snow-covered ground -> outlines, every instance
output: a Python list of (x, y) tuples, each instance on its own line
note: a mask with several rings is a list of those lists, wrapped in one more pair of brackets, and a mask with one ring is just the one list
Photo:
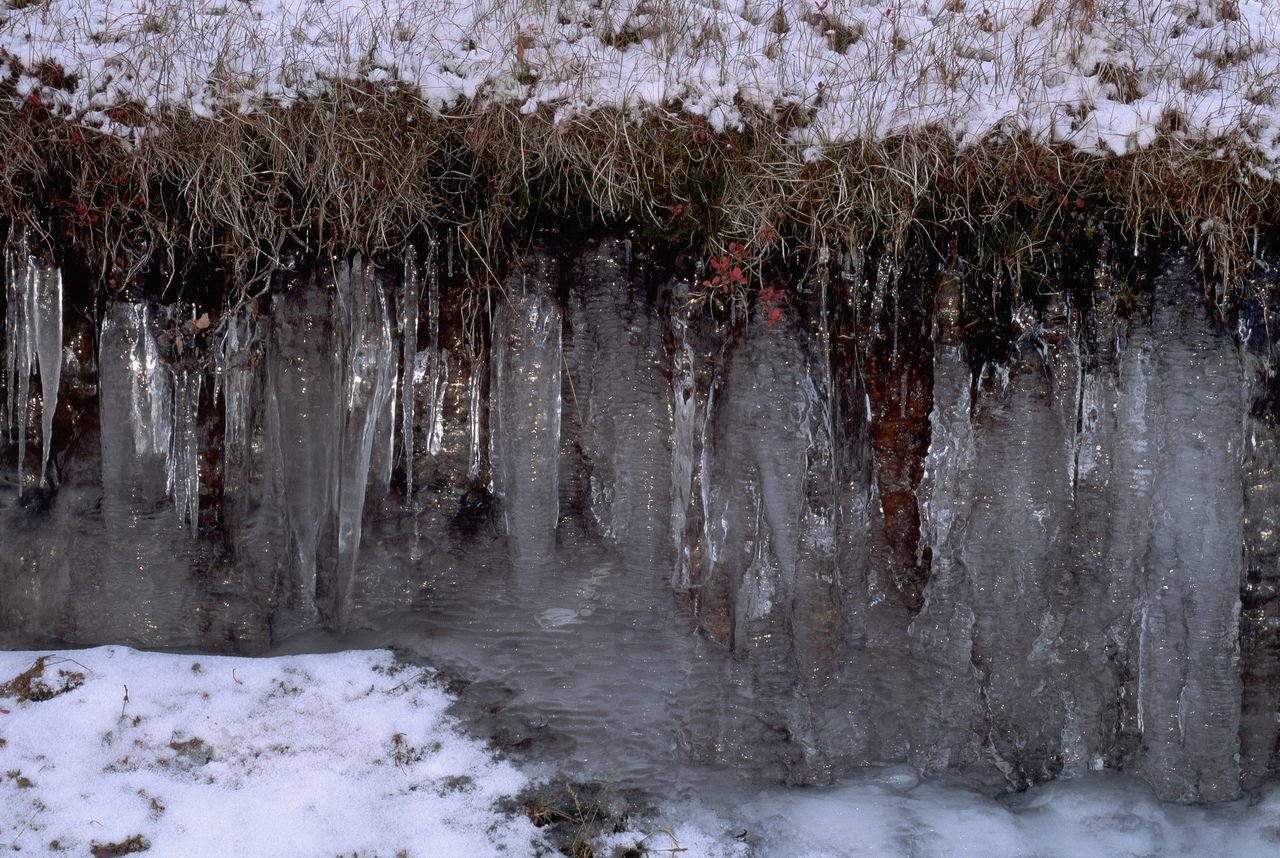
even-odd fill
[(17, 96), (56, 108), (80, 123), (113, 129), (120, 121), (111, 108), (130, 103), (156, 110), (177, 106), (206, 116), (222, 105), (248, 110), (266, 101), (288, 103), (321, 90), (334, 78), (403, 83), (439, 112), (498, 102), (568, 118), (605, 107), (678, 109), (703, 118), (717, 130), (788, 111), (794, 142), (815, 159), (827, 145), (934, 126), (973, 141), (996, 129), (1017, 129), (1042, 142), (1068, 142), (1086, 151), (1123, 154), (1165, 135), (1200, 142), (1229, 138), (1264, 162), (1256, 169), (1273, 176), (1280, 158), (1280, 5), (1268, 0), (550, 0), (22, 0), (0, 10), (0, 73), (21, 67)]
[[(444, 711), (451, 698), (381, 650), (260, 660), (150, 654), (118, 646), (53, 654), (42, 671), (49, 699), (22, 701), (12, 693), (0, 695), (0, 847), (28, 854), (88, 854), (92, 846), (144, 841), (154, 855), (414, 855), (530, 855), (540, 836), (530, 821), (495, 811), (494, 801), (520, 790), (526, 779), (509, 764), (496, 761), (482, 744), (458, 734)], [(0, 682), (30, 669), (40, 653), (4, 652), (0, 654)]]

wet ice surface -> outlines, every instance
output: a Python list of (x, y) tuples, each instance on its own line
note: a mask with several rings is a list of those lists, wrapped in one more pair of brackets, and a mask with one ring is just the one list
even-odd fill
[[(1280, 788), (1271, 785), (1240, 800), (1207, 807), (1164, 803), (1132, 776), (1106, 771), (1003, 795), (957, 778), (922, 780), (914, 767), (887, 763), (856, 770), (829, 787), (786, 788), (767, 742), (748, 754), (734, 733), (756, 728), (749, 668), (693, 629), (686, 606), (673, 599), (660, 580), (603, 553), (583, 551), (542, 570), (513, 570), (497, 555), (479, 571), (432, 583), (430, 608), (385, 618), (369, 629), (343, 636), (316, 631), (280, 643), (275, 654), (390, 646), (403, 658), (436, 666), (458, 679), (459, 700), (451, 710), (472, 734), (493, 741), (536, 780), (609, 781), (613, 790), (639, 789), (656, 811), (634, 825), (645, 832), (676, 824), (692, 854), (741, 854), (771, 858), (798, 856), (1022, 856), (1261, 855), (1280, 848)], [(732, 767), (719, 764), (726, 749), (733, 749)], [(896, 693), (910, 694), (905, 677)]]
[[(0, 491), (0, 639), (9, 645), (118, 643), (248, 653), (396, 646), (407, 657), (458, 678), (458, 716), (543, 776), (641, 789), (665, 808), (652, 824), (691, 820), (724, 845), (769, 854), (874, 848), (881, 854), (950, 854), (970, 840), (1031, 856), (1067, 849), (1057, 829), (1125, 834), (1111, 852), (1172, 852), (1228, 824), (1263, 837), (1264, 813), (1244, 803), (1195, 812), (1152, 800), (1230, 801), (1266, 782), (1276, 759), (1276, 452), (1272, 351), (1248, 330), (1247, 307), (1235, 332), (1210, 313), (1186, 253), (1170, 253), (1121, 320), (1100, 259), (1092, 299), (1075, 308), (1064, 292), (1019, 307), (998, 352), (963, 333), (986, 305), (956, 276), (909, 327), (892, 316), (923, 274), (891, 259), (865, 265), (851, 253), (836, 292), (823, 277), (798, 285), (784, 307), (734, 319), (690, 300), (690, 284), (647, 269), (628, 241), (615, 237), (572, 249), (537, 243), (510, 273), (503, 306), (480, 341), (470, 340), (430, 248), (419, 282), (351, 260), (281, 275), (268, 306), (218, 322), (216, 368), (192, 421), (201, 388), (173, 337), (191, 310), (123, 300), (105, 307), (93, 368), (67, 342), (53, 447), (58, 488)], [(28, 484), (48, 440), (26, 344), (17, 363), (4, 466), (16, 475), (24, 424)], [(1075, 820), (1071, 828), (1034, 804), (1043, 796)], [(1017, 801), (992, 796), (1031, 786)]]

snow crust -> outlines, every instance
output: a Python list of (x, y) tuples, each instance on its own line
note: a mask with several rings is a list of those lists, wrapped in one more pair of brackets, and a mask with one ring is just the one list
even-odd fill
[[(808, 157), (820, 158), (829, 145), (935, 127), (970, 142), (998, 130), (1018, 130), (1043, 143), (1069, 143), (1087, 152), (1124, 154), (1149, 144), (1161, 134), (1178, 141), (1230, 141), (1259, 155), (1253, 171), (1275, 177), (1280, 154), (1280, 5), (1265, 0), (748, 0), (240, 0), (48, 0), (0, 10), (0, 74), (19, 68), (18, 98), (37, 100), (79, 122), (131, 135), (116, 107), (130, 103), (154, 112), (179, 107), (207, 117), (220, 107), (248, 111), (267, 103), (289, 104), (326, 90), (337, 79), (407, 86), (440, 114), (471, 105), (508, 104), (528, 113), (546, 108), (559, 120), (605, 108), (682, 110), (717, 131), (741, 127), (757, 114), (803, 116), (791, 133)], [(32, 74), (46, 60), (73, 76), (60, 89)]]
[[(265, 659), (250, 659), (144, 653), (119, 646), (56, 653), (44, 669), (46, 692), (70, 689), (39, 702), (0, 695), (0, 847), (28, 854), (88, 854), (93, 844), (120, 843), (140, 834), (155, 855), (332, 856), (336, 854), (438, 856), (530, 855), (538, 851), (541, 837), (527, 818), (499, 813), (493, 803), (520, 790), (527, 781), (512, 765), (495, 760), (483, 744), (459, 734), (444, 710), (452, 698), (423, 679), (421, 670), (397, 664), (388, 651), (364, 651)], [(43, 652), (0, 652), (0, 683), (26, 671)]]

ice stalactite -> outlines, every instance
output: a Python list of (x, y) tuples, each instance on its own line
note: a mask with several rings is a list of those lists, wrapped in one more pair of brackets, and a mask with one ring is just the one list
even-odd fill
[[(400, 376), (401, 458), (404, 466), (405, 480), (405, 498), (412, 505), (415, 449), (415, 388), (417, 369), (417, 347), (420, 294), (420, 271), (416, 252), (411, 246), (406, 254), (403, 266), (399, 304), (399, 319), (402, 348)], [(426, 262), (430, 270), (434, 264), (433, 253)], [(429, 269), (428, 277), (434, 276)]]
[(698, 451), (699, 417), (695, 366), (696, 358), (689, 332), (691, 303), (686, 282), (676, 281), (673, 285), (669, 314), (671, 361), (672, 428), (671, 485), (672, 514), (670, 526), (673, 540), (674, 558), (672, 585), (677, 591), (688, 592), (694, 579), (694, 559), (687, 540), (686, 529), (695, 495), (694, 469)]
[(194, 534), (199, 522), (199, 485), (198, 454), (199, 430), (197, 419), (203, 372), (193, 369), (181, 368), (172, 370), (171, 385), (173, 400), (172, 428), (166, 466), (166, 488), (174, 503), (180, 521)]
[(580, 421), (578, 440), (589, 471), (590, 512), (601, 535), (619, 549), (627, 561), (647, 573), (668, 561), (671, 464), (670, 441), (672, 411), (663, 371), (665, 356), (662, 326), (652, 302), (647, 299), (643, 267), (628, 262), (627, 242), (612, 240), (588, 246), (575, 263), (568, 324), (573, 340), (566, 347), (566, 360), (571, 374), (574, 417)]
[[(159, 483), (172, 501), (178, 520), (193, 537), (199, 520), (199, 402), (204, 373), (198, 368), (177, 361), (169, 362), (162, 353), (157, 318), (160, 312), (147, 302), (111, 304), (103, 323), (100, 348), (123, 348), (127, 359), (128, 375), (124, 400), (130, 409), (126, 423), (132, 440), (131, 456), (143, 469), (154, 462), (162, 475)], [(104, 449), (104, 488), (116, 478)], [(112, 456), (126, 455), (113, 447)]]
[(922, 539), (930, 550), (931, 568), (922, 608), (909, 627), (911, 648), (923, 674), (922, 711), (925, 715), (912, 760), (926, 773), (977, 760), (978, 752), (974, 731), (979, 719), (979, 676), (973, 665), (975, 593), (960, 553), (966, 538), (967, 514), (976, 455), (974, 428), (972, 422), (973, 378), (962, 336), (962, 285), (957, 276), (945, 277), (937, 293), (934, 321), (933, 408), (930, 417), (930, 443), (919, 488)]
[(714, 446), (705, 479), (710, 486), (706, 513), (713, 532), (699, 606), (703, 626), (749, 660), (760, 701), (792, 701), (777, 711), (759, 713), (766, 722), (782, 725), (794, 746), (789, 753), (789, 778), (796, 782), (818, 782), (829, 777), (807, 703), (809, 695), (818, 692), (831, 669), (841, 613), (835, 539), (835, 478), (831, 404), (832, 388), (829, 358), (818, 338), (824, 313), (819, 309), (811, 332), (793, 310), (776, 319), (759, 310), (729, 355), (721, 402), (714, 419)]
[(247, 464), (248, 446), (258, 405), (255, 398), (259, 393), (256, 384), (265, 345), (266, 323), (258, 313), (248, 308), (242, 309), (227, 315), (218, 337), (215, 351), (216, 383), (222, 398), (224, 419), (223, 442), (224, 487), (234, 490)]
[(52, 424), (57, 409), (62, 367), (63, 311), (63, 288), (61, 270), (34, 257), (24, 238), (18, 238), (5, 252), (6, 298), (6, 386), (8, 390), (8, 412), (11, 422), (6, 428), (16, 432), (18, 447), (18, 482), (21, 489), (27, 487), (25, 474), (31, 376), (38, 368), (41, 386), (41, 463), (32, 477), (38, 485), (45, 483), (52, 447)]
[(1126, 323), (1117, 316), (1108, 245), (1096, 268), (1092, 299), (1078, 338), (1081, 370), (1078, 401), (1078, 430), (1073, 471), (1073, 535), (1068, 551), (1072, 585), (1058, 598), (1083, 608), (1068, 614), (1060, 649), (1072, 675), (1068, 696), (1064, 697), (1063, 776), (1075, 776), (1104, 767), (1123, 767), (1137, 742), (1134, 674), (1136, 670), (1135, 610), (1144, 548), (1139, 540), (1151, 525), (1151, 471), (1144, 405), (1150, 383), (1150, 338), (1146, 326), (1138, 326), (1126, 338)]
[[(434, 242), (426, 266), (427, 328), (428, 344), (426, 349), (418, 354), (426, 358), (422, 368), (423, 375), (420, 381), (424, 384), (427, 403), (427, 432), (424, 440), (427, 452), (434, 457), (440, 455), (444, 433), (444, 402), (449, 380), (449, 353), (441, 342), (441, 303), (438, 259)], [(478, 379), (481, 373), (474, 373), (473, 378)]]
[(484, 423), (483, 417), (484, 403), (482, 396), (482, 387), (486, 372), (484, 355), (476, 348), (471, 355), (470, 368), (470, 375), (467, 386), (467, 412), (468, 456), (467, 479), (470, 484), (479, 481), (485, 445), (483, 435)]
[(317, 279), (306, 279), (274, 294), (267, 358), (268, 399), (267, 427), (280, 474), (282, 504), (299, 574), (297, 588), (306, 600), (314, 599), (317, 574), (317, 550), (321, 534), (335, 508), (336, 468), (341, 449), (338, 436), (343, 392), (337, 388), (341, 369), (341, 346), (333, 332), (333, 309), (329, 294)]
[(1237, 639), (1243, 555), (1242, 429), (1245, 416), (1240, 355), (1229, 334), (1215, 329), (1201, 306), (1200, 281), (1185, 258), (1173, 256), (1157, 279), (1151, 338), (1155, 341), (1151, 364), (1158, 386), (1145, 404), (1150, 451), (1155, 467), (1151, 521), (1156, 525), (1140, 538), (1146, 546), (1140, 631), (1139, 701), (1143, 746), (1139, 769), (1163, 799), (1205, 801), (1231, 799), (1239, 794), (1239, 733), (1241, 693)]
[[(851, 643), (862, 644), (867, 640), (867, 616), (870, 576), (870, 539), (873, 516), (873, 483), (874, 461), (872, 443), (871, 408), (864, 376), (866, 354), (860, 351), (858, 332), (860, 285), (863, 274), (862, 252), (849, 249), (840, 253), (837, 265), (838, 281), (830, 287), (831, 344), (830, 349), (833, 376), (835, 469), (838, 488), (837, 555), (841, 578), (847, 638)], [(824, 265), (830, 265), (829, 255), (824, 251)]]
[(279, 459), (284, 510), (300, 573), (299, 587), (305, 599), (317, 596), (317, 553), (321, 540), (336, 532), (337, 554), (326, 607), (339, 626), (347, 626), (351, 617), (366, 495), (370, 482), (385, 479), (388, 431), (392, 428), (399, 351), (392, 328), (391, 309), (378, 274), (357, 255), (350, 260), (335, 260), (318, 280), (305, 280), (276, 293), (268, 358), (269, 423)]
[(357, 255), (350, 263), (339, 261), (333, 269), (339, 348), (343, 357), (336, 386), (344, 405), (340, 432), (336, 495), (338, 556), (334, 598), (334, 614), (340, 627), (345, 628), (350, 621), (366, 497), (374, 449), (394, 398), (397, 358), (388, 303), (382, 287), (371, 268)]
[(969, 576), (974, 617), (973, 662), (981, 675), (981, 697), (984, 714), (981, 740), (989, 758), (1015, 788), (1054, 777), (1062, 766), (1058, 748), (1062, 730), (1061, 689), (1051, 666), (1059, 661), (1056, 645), (1067, 607), (1052, 596), (1061, 590), (1066, 573), (1064, 560), (1071, 520), (1071, 456), (1075, 427), (1074, 390), (1067, 395), (1072, 404), (1063, 414), (1055, 378), (1074, 375), (1076, 368), (1058, 369), (1053, 361), (1060, 356), (1048, 343), (1065, 335), (1065, 330), (1042, 329), (1029, 309), (1019, 311), (1020, 334), (1007, 373), (990, 373), (982, 384), (975, 410), (976, 461), (983, 465), (971, 484), (966, 530), (958, 558)]
[(490, 418), (490, 460), (493, 491), (500, 503), (510, 550), (517, 565), (540, 565), (552, 557), (559, 517), (559, 462), (562, 370), (562, 317), (555, 295), (559, 264), (546, 248), (537, 246), (523, 257), (507, 283), (507, 297), (494, 322), (491, 365)]
[[(719, 551), (719, 528), (706, 517), (711, 490), (710, 475), (714, 444), (712, 426), (718, 392), (723, 381), (724, 355), (730, 332), (730, 322), (717, 319), (692, 297), (689, 281), (674, 278), (668, 289), (668, 347), (670, 356), (671, 400), (671, 489), (672, 511), (671, 532), (674, 550), (672, 581), (677, 591), (691, 593), (699, 603), (728, 605), (703, 587), (708, 575), (710, 559)], [(728, 641), (728, 615), (726, 611), (699, 611), (715, 639)]]
[(199, 554), (198, 544), (184, 533), (175, 544), (175, 516), (166, 477), (174, 450), (174, 391), (169, 370), (160, 359), (155, 309), (145, 303), (112, 302), (106, 306), (99, 336), (98, 386), (100, 410), (101, 506), (106, 543), (90, 585), (94, 594), (85, 602), (105, 615), (113, 639), (135, 641), (171, 634), (183, 615), (181, 604), (187, 591), (173, 585)]
[[(1275, 334), (1269, 319), (1275, 318), (1275, 298), (1263, 298), (1267, 303), (1249, 301), (1241, 309), (1239, 330), (1240, 340), (1245, 346), (1245, 384), (1249, 399), (1249, 412), (1245, 424), (1243, 472), (1245, 481), (1244, 534), (1246, 573), (1243, 585), (1240, 630), (1242, 697), (1240, 737), (1242, 778), (1246, 787), (1258, 786), (1272, 770), (1272, 761), (1280, 744), (1280, 681), (1280, 551), (1280, 376), (1276, 369), (1280, 351), (1273, 342)], [(1255, 274), (1267, 288), (1257, 293), (1264, 296), (1275, 296), (1277, 271), (1261, 264)]]

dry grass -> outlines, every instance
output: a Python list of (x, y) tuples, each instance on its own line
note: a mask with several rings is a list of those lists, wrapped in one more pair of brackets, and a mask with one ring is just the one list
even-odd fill
[[(739, 12), (689, 0), (532, 3), (494, 0), (473, 4), (466, 34), (506, 34), (510, 56), (495, 58), (491, 88), (444, 108), (399, 80), (440, 47), (451, 2), (438, 7), (402, 0), (371, 5), (363, 28), (320, 5), (303, 9), (294, 30), (330, 39), (320, 48), (297, 35), (257, 33), (249, 10), (181, 1), (138, 8), (90, 33), (85, 50), (114, 46), (99, 92), (134, 74), (138, 81), (208, 79), (209, 98), (196, 109), (119, 103), (103, 110), (113, 130), (17, 89), (23, 71), (39, 78), (47, 93), (88, 93), (78, 75), (49, 62), (24, 70), (11, 55), (0, 89), (0, 213), (87, 259), (107, 288), (121, 288), (149, 261), (180, 282), (191, 266), (215, 260), (225, 266), (228, 289), (242, 299), (263, 289), (286, 246), (313, 254), (349, 249), (397, 252), (430, 230), (456, 227), (469, 278), (490, 302), (518, 236), (567, 219), (623, 223), (656, 241), (708, 257), (740, 242), (757, 286), (781, 259), (791, 271), (815, 264), (831, 245), (880, 235), (941, 241), (951, 233), (977, 235), (1002, 265), (1026, 265), (1062, 225), (1085, 216), (1122, 223), (1131, 234), (1180, 230), (1227, 279), (1248, 254), (1255, 231), (1278, 221), (1280, 195), (1244, 133), (1196, 141), (1171, 110), (1156, 142), (1122, 157), (1093, 155), (997, 126), (980, 139), (957, 139), (949, 130), (955, 105), (973, 102), (988, 84), (1034, 101), (1038, 79), (1056, 72), (1042, 47), (1069, 58), (1103, 36), (1122, 46), (1083, 73), (1120, 104), (1136, 100), (1158, 75), (1181, 81), (1188, 98), (1249, 69), (1249, 101), (1266, 110), (1280, 90), (1280, 72), (1258, 58), (1262, 46), (1212, 27), (1240, 16), (1235, 0), (1154, 6), (1142, 17), (1134, 4), (1086, 0), (973, 3), (951, 0), (932, 18), (926, 40), (900, 22), (918, 8), (897, 0), (874, 7), (852, 0), (742, 4)], [(664, 106), (621, 103), (565, 112), (554, 99), (522, 109), (521, 92), (591, 92), (612, 56), (640, 56), (676, 83), (700, 60), (716, 59), (725, 75), (745, 76), (751, 58), (781, 63), (799, 46), (826, 76), (817, 89), (793, 103), (736, 103), (743, 124), (719, 131), (674, 99)], [(928, 97), (947, 92), (934, 125), (886, 137), (877, 132), (882, 96), (931, 112)], [(1208, 33), (1195, 67), (1139, 72), (1142, 56), (1166, 61), (1158, 36), (1185, 30)], [(868, 131), (807, 145), (803, 133), (823, 134), (824, 91), (867, 88), (868, 99), (848, 101), (848, 126)], [(554, 49), (555, 31), (586, 16), (594, 39), (571, 61)], [(306, 92), (288, 105), (251, 94), (268, 79)], [(361, 40), (372, 34), (398, 68), (385, 69)], [(351, 74), (317, 81), (321, 61)], [(502, 84), (517, 87), (515, 96), (494, 96)]]
[(1033, 253), (1039, 239), (1082, 212), (1121, 222), (1133, 233), (1180, 230), (1210, 258), (1231, 266), (1246, 255), (1255, 230), (1276, 222), (1280, 207), (1276, 184), (1255, 174), (1247, 148), (1226, 140), (1195, 147), (1165, 139), (1126, 157), (1092, 156), (1003, 133), (964, 147), (936, 128), (880, 141), (838, 145), (807, 161), (776, 117), (755, 116), (745, 132), (714, 134), (698, 118), (676, 111), (652, 111), (641, 121), (618, 111), (601, 111), (558, 122), (548, 113), (493, 106), (441, 117), (404, 91), (342, 85), (327, 99), (247, 113), (225, 109), (205, 118), (177, 112), (166, 114), (135, 145), (70, 124), (33, 106), (0, 107), (0, 131), (10, 143), (0, 163), (0, 206), (8, 217), (89, 258), (109, 287), (121, 286), (138, 258), (167, 253), (176, 278), (183, 260), (217, 259), (246, 293), (258, 288), (286, 244), (317, 253), (338, 248), (397, 252), (429, 227), (461, 226), (462, 248), (481, 258), (472, 276), (497, 281), (512, 237), (567, 217), (626, 221), (657, 240), (716, 253), (735, 241), (747, 245), (752, 261), (781, 257), (807, 265), (822, 246), (871, 236), (989, 231), (994, 223), (1022, 238), (1005, 242), (1008, 252)]

